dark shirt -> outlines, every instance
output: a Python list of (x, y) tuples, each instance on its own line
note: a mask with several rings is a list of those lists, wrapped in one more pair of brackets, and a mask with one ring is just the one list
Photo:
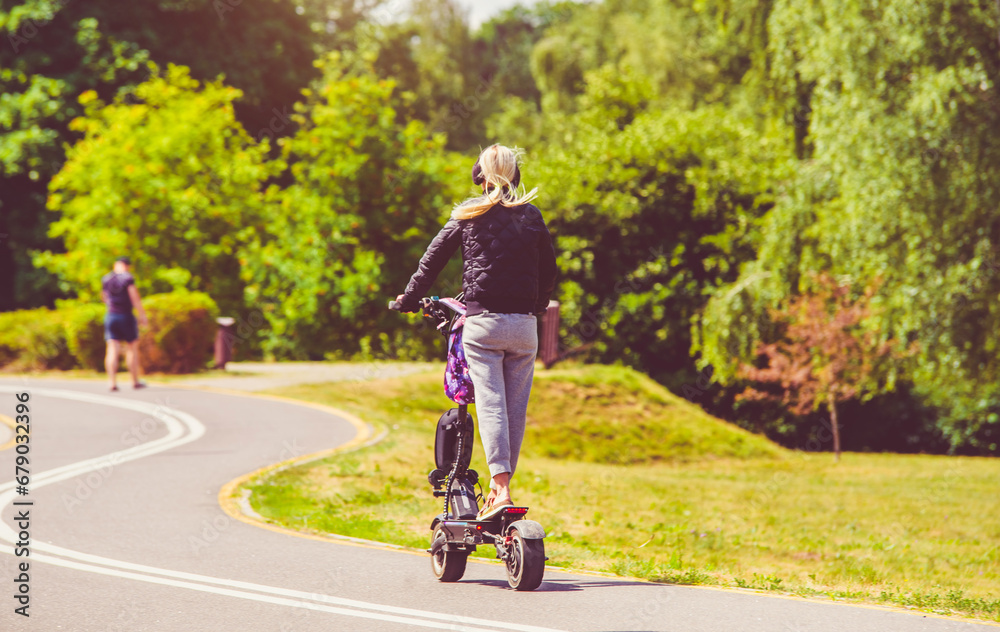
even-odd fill
[(418, 308), (417, 301), (426, 293), (453, 253), (461, 248), (463, 259), (463, 290), (468, 316), (487, 311), (498, 313), (540, 313), (547, 307), (556, 280), (556, 259), (551, 237), (539, 210), (530, 204), (513, 207), (497, 205), (478, 217), (466, 220), (449, 220), (428, 247), (404, 293), (402, 309), (412, 311)]
[(134, 284), (134, 278), (129, 272), (119, 273), (111, 272), (102, 277), (102, 295), (108, 309), (108, 313), (128, 314), (132, 314), (132, 302), (128, 292), (128, 287)]

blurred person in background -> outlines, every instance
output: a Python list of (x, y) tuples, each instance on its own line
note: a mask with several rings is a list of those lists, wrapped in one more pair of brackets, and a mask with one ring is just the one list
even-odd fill
[[(107, 307), (104, 323), (105, 327), (105, 338), (107, 345), (105, 364), (111, 391), (118, 391), (116, 380), (122, 347), (125, 347), (127, 365), (135, 390), (146, 386), (139, 378), (138, 324), (148, 327), (148, 320), (141, 303), (141, 299), (130, 270), (130, 257), (124, 256), (116, 260), (112, 270), (102, 278), (102, 298)], [(139, 317), (138, 323), (132, 309), (137, 309)]]

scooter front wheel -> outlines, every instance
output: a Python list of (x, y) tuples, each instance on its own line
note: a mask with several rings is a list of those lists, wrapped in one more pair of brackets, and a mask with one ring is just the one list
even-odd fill
[(518, 530), (512, 528), (511, 539), (508, 549), (506, 562), (508, 583), (511, 588), (520, 591), (528, 591), (536, 589), (543, 579), (545, 559), (543, 539), (525, 539)]
[(431, 561), (433, 573), (438, 580), (444, 582), (455, 582), (462, 578), (466, 569), (467, 560), (469, 551), (445, 551), (446, 536), (442, 530), (438, 529), (435, 533), (432, 543)]

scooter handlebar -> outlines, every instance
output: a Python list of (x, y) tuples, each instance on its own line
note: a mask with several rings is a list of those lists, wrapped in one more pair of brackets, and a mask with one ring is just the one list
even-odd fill
[[(388, 301), (388, 309), (399, 312), (404, 313), (414, 313), (418, 311), (417, 309), (407, 310), (403, 308), (403, 303), (397, 300), (393, 299)], [(421, 299), (421, 307), (426, 307), (428, 299)]]
[(403, 308), (403, 304), (397, 300), (388, 300), (388, 309), (404, 313), (415, 313), (418, 311), (423, 311), (425, 316), (430, 316), (436, 311), (440, 310), (437, 297), (425, 297), (419, 300), (419, 309), (407, 310)]

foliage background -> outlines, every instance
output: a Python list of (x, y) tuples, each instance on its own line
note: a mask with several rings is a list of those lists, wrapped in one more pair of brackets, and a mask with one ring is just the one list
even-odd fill
[[(734, 399), (748, 385), (736, 370), (777, 334), (770, 315), (813, 288), (810, 279), (823, 272), (856, 289), (878, 283), (865, 327), (916, 351), (893, 358), (892, 375), (870, 400), (843, 406), (844, 449), (1000, 453), (1000, 252), (1000, 139), (1000, 8), (990, 0), (817, 0), (804, 5), (783, 0), (608, 0), (597, 3), (550, 2), (509, 10), (473, 30), (451, 0), (420, 0), (405, 12), (393, 1), (264, 0), (237, 4), (139, 0), (125, 9), (106, 0), (82, 3), (25, 0), (0, 7), (0, 218), (1, 310), (52, 306), (58, 298), (92, 298), (96, 277), (121, 250), (134, 255), (142, 288), (208, 291), (227, 315), (264, 314), (244, 346), (269, 358), (412, 357), (437, 354), (430, 333), (414, 331), (382, 306), (403, 287), (423, 248), (455, 202), (474, 193), (467, 175), (479, 147), (497, 141), (526, 147), (525, 182), (541, 188), (539, 203), (558, 242), (564, 351), (635, 367), (718, 415), (795, 447), (807, 446), (824, 430), (821, 414), (795, 417), (779, 406)], [(456, 264), (441, 277), (440, 294), (455, 292)]]

